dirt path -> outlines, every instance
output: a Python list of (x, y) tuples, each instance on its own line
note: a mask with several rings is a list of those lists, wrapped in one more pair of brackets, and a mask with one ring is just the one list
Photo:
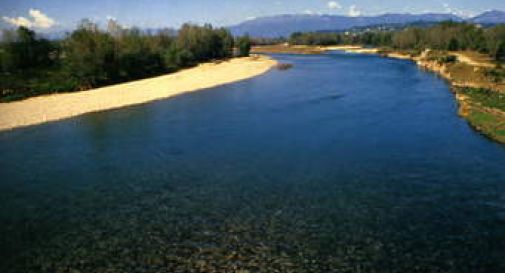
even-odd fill
[(470, 56), (466, 53), (462, 52), (450, 52), (450, 54), (454, 55), (457, 57), (458, 61), (464, 63), (474, 66), (478, 67), (493, 68), (495, 65), (489, 62), (484, 61), (480, 61), (476, 60)]

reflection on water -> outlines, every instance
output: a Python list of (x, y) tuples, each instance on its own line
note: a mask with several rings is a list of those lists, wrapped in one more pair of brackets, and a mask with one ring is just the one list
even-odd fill
[(113, 111), (92, 114), (69, 120), (0, 134), (0, 272), (240, 272), (427, 272), (505, 272), (505, 148), (474, 133), (456, 114), (456, 106), (446, 84), (435, 76), (418, 70), (413, 64), (402, 61), (335, 53), (327, 56), (277, 56), (281, 61), (296, 64), (290, 71), (274, 71), (254, 79), (164, 101)]

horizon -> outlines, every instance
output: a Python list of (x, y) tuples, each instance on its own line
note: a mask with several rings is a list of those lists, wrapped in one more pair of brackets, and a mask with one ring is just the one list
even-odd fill
[(0, 29), (6, 29), (21, 26), (25, 26), (40, 32), (50, 33), (72, 29), (83, 19), (88, 19), (103, 27), (112, 18), (126, 27), (154, 28), (178, 28), (185, 23), (203, 24), (208, 23), (218, 27), (227, 27), (258, 18), (287, 15), (316, 15), (362, 17), (370, 17), (387, 14), (451, 14), (464, 18), (470, 18), (492, 10), (505, 11), (505, 5), (503, 1), (493, 0), (477, 3), (465, 0), (442, 1), (434, 0), (410, 3), (406, 6), (399, 0), (389, 1), (388, 5), (377, 5), (373, 0), (331, 1), (310, 1), (304, 0), (267, 2), (263, 0), (259, 1), (222, 1), (218, 3), (210, 3), (202, 0), (184, 1), (176, 0), (172, 1), (152, 0), (149, 4), (127, 1), (108, 0), (95, 4), (88, 2), (97, 2), (93, 0), (84, 3), (71, 3), (60, 0), (53, 0), (42, 3), (34, 1), (20, 1), (8, 0), (0, 4)]

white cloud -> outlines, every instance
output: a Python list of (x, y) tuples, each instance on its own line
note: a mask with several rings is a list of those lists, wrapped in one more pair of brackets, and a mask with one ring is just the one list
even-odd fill
[(56, 24), (55, 20), (47, 16), (47, 15), (36, 9), (29, 9), (29, 16), (32, 18), (21, 17), (23, 16), (13, 18), (5, 16), (4, 15), (3, 20), (12, 25), (17, 26), (21, 26), (29, 28), (36, 28), (47, 29), (52, 27)]
[(331, 9), (341, 9), (342, 7), (338, 2), (334, 1), (329, 1), (328, 4), (328, 8)]
[(30, 16), (34, 19), (34, 26), (38, 28), (50, 28), (56, 24), (55, 20), (49, 17), (43, 13), (39, 10), (34, 9), (30, 9), (29, 12)]
[(3, 20), (12, 25), (19, 26), (27, 27), (28, 28), (32, 27), (32, 22), (28, 19), (24, 17), (11, 18), (9, 17), (4, 16), (3, 19)]
[(315, 13), (311, 10), (306, 10), (305, 9), (304, 14), (310, 15), (313, 15)]
[(360, 10), (358, 9), (356, 5), (351, 5), (349, 9), (348, 16), (354, 17), (361, 16), (362, 14)]

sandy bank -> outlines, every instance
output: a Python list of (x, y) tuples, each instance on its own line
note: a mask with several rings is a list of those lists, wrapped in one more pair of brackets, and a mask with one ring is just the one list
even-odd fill
[(390, 58), (406, 60), (417, 60), (411, 56), (407, 54), (399, 53), (387, 53), (385, 56)]
[(303, 45), (299, 45), (278, 44), (278, 45), (258, 46), (252, 47), (252, 52), (256, 53), (283, 54), (323, 54), (329, 51), (344, 51), (349, 53), (372, 54), (377, 54), (380, 50), (377, 48), (367, 48), (362, 46), (356, 45), (325, 46)]
[(267, 57), (261, 56), (260, 57), (238, 58), (216, 64), (209, 63), (168, 75), (131, 82), (80, 92), (58, 94), (36, 97), (17, 102), (5, 103), (0, 103), (0, 131), (64, 119), (88, 113), (112, 109), (149, 102), (170, 97), (184, 93), (212, 87), (242, 80), (263, 74), (276, 65), (276, 61)]
[(323, 48), (327, 51), (333, 51), (331, 50), (338, 51), (342, 51), (350, 53), (367, 54), (376, 54), (380, 51), (378, 48), (368, 48), (360, 46), (349, 45), (346, 45), (342, 46), (327, 46)]
[(264, 54), (262, 53), (271, 54), (321, 54), (326, 51), (323, 47), (315, 46), (297, 45), (277, 44), (279, 45), (256, 46), (254, 46), (250, 52)]

